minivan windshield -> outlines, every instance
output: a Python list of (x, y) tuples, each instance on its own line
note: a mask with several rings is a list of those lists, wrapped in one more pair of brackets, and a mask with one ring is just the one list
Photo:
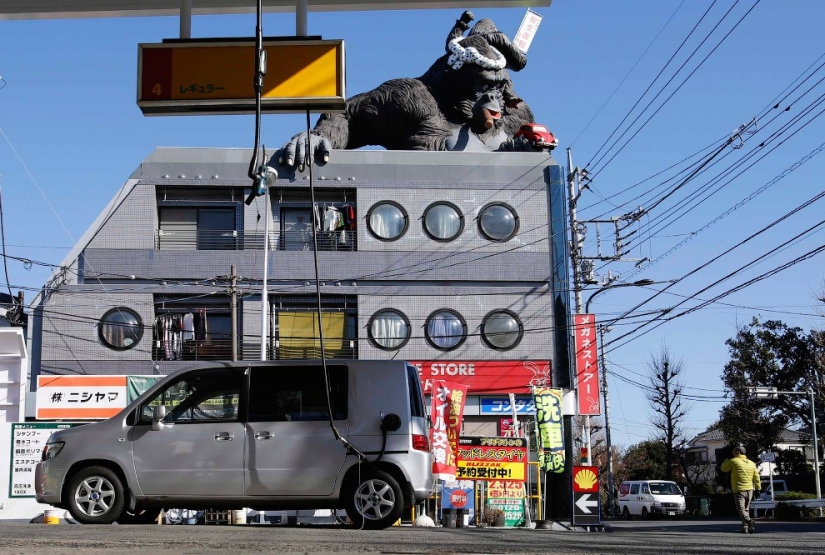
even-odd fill
[(650, 489), (652, 494), (669, 495), (681, 495), (681, 492), (679, 488), (675, 483), (671, 482), (650, 482)]

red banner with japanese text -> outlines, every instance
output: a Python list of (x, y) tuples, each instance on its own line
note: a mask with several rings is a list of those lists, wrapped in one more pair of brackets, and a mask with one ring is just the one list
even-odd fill
[(589, 314), (576, 314), (574, 320), (576, 359), (576, 384), (578, 404), (578, 415), (600, 415), (599, 378), (596, 333), (595, 315)]
[(458, 450), (458, 442), (468, 386), (441, 381), (434, 381), (432, 389), (431, 418), (433, 425), (431, 429), (431, 441), (433, 453), (433, 478), (449, 481), (455, 481), (457, 469), (456, 457)]

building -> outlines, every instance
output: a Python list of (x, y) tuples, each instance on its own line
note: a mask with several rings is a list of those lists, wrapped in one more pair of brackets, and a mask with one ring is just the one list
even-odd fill
[[(77, 244), (31, 306), (30, 330), (32, 389), (43, 378), (61, 376), (159, 376), (196, 361), (230, 359), (235, 345), (238, 359), (319, 358), (322, 334), (328, 358), (407, 359), (420, 367), (423, 381), (441, 379), (469, 385), (464, 432), (471, 435), (499, 435), (509, 410), (508, 393), (515, 393), (521, 413), (530, 412), (529, 386), (542, 385), (569, 388), (566, 206), (562, 169), (547, 152), (504, 153), (373, 151), (335, 151), (329, 163), (299, 172), (282, 168), (267, 197), (259, 196), (246, 203), (252, 184), (247, 174), (251, 151), (236, 149), (158, 148), (137, 168)], [(45, 401), (31, 394), (25, 415), (32, 419)], [(267, 216), (266, 198), (270, 199), (269, 251), (264, 250)], [(316, 261), (312, 232), (313, 210), (318, 220)], [(318, 324), (318, 296), (321, 304), (321, 335)], [(267, 302), (262, 313), (265, 273)]]
[[(720, 429), (711, 429), (703, 432), (690, 441), (686, 454), (686, 461), (687, 471), (692, 480), (697, 483), (712, 481), (716, 475), (716, 465), (723, 460), (729, 444)], [(813, 468), (814, 459), (813, 450), (810, 444), (810, 434), (793, 430), (783, 429), (775, 449), (781, 451), (790, 449), (802, 452)], [(766, 462), (760, 462), (757, 466), (761, 476), (768, 476), (772, 473), (776, 474), (776, 466)], [(748, 453), (749, 458), (755, 461), (759, 461), (759, 455)]]

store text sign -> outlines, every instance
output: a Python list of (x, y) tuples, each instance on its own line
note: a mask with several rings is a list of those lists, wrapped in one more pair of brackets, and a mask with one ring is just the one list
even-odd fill
[(551, 364), (549, 360), (520, 360), (498, 361), (458, 360), (410, 361), (418, 369), (425, 392), (430, 393), (434, 380), (447, 380), (468, 386), (470, 394), (497, 393), (529, 393), (534, 386), (551, 386)]
[(459, 437), (457, 463), (458, 467), (457, 480), (502, 480), (520, 482), (526, 481), (527, 475), (527, 466), (528, 458), (526, 438), (501, 437)]
[(576, 359), (576, 382), (578, 402), (578, 415), (600, 415), (599, 380), (596, 333), (595, 315), (589, 314), (576, 314), (574, 320)]

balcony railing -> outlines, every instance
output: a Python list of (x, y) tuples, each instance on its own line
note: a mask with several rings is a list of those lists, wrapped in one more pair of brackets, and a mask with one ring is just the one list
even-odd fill
[[(155, 233), (155, 250), (262, 250), (264, 246), (264, 234), (259, 232), (247, 232), (234, 230), (185, 231), (157, 229)], [(312, 231), (277, 231), (270, 231), (269, 250), (298, 251), (313, 251)], [(318, 251), (357, 251), (357, 231), (341, 231), (331, 232), (317, 231)]]
[[(231, 360), (232, 351), (231, 346), (231, 340), (187, 340), (180, 343), (159, 341), (155, 340), (153, 344), (152, 361), (224, 361)], [(321, 352), (320, 347), (312, 345), (301, 347), (295, 347), (281, 346), (287, 341), (279, 341), (270, 347), (267, 354), (267, 360), (286, 359), (312, 359), (321, 358)], [(337, 339), (325, 339), (325, 354), (327, 358), (352, 359), (358, 359), (357, 340)], [(261, 347), (260, 342), (244, 342), (239, 345), (238, 354), (239, 360), (261, 360)]]

